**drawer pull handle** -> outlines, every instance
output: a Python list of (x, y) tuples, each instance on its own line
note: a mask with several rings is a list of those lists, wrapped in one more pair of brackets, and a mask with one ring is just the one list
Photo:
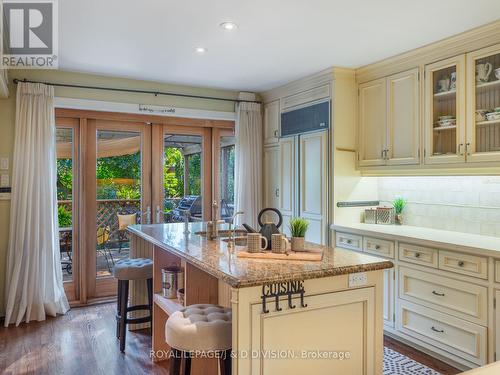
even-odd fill
[(375, 245), (375, 249), (378, 250), (380, 249), (380, 245)]
[(458, 264), (459, 267), (463, 267), (464, 265), (464, 261), (459, 261)]
[(444, 333), (444, 330), (441, 330), (437, 329), (433, 326), (432, 325), (431, 329), (436, 332), (440, 333)]
[(445, 294), (443, 293), (435, 292), (437, 291), (433, 290), (432, 293), (437, 296), (445, 296)]
[(417, 252), (416, 254), (415, 252), (415, 257), (418, 258), (420, 258), (421, 254)]

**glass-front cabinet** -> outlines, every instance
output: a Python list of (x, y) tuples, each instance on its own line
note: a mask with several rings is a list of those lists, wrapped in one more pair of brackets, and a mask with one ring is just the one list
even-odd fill
[(500, 161), (500, 45), (496, 45), (467, 54), (467, 80), (468, 94), (467, 101), (468, 105), (467, 110), (467, 134), (466, 149), (468, 162), (477, 162)]
[(426, 100), (425, 115), (425, 164), (450, 163), (460, 163), (465, 161), (465, 60), (465, 55), (454, 57), (425, 66), (425, 96)]

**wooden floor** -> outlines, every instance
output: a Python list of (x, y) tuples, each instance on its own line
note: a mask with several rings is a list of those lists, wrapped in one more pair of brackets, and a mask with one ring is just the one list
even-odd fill
[[(44, 322), (35, 322), (18, 327), (0, 328), (0, 375), (36, 374), (59, 375), (100, 374), (113, 375), (168, 374), (167, 370), (150, 362), (149, 353), (151, 339), (147, 330), (136, 333), (128, 332), (125, 355), (120, 353), (115, 335), (115, 304), (108, 303), (94, 306), (72, 309), (66, 315), (55, 318), (51, 318)], [(447, 365), (394, 340), (386, 337), (384, 341), (385, 345), (445, 375), (459, 373), (459, 371)]]

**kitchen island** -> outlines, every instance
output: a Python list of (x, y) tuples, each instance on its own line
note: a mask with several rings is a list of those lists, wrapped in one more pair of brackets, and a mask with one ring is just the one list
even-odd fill
[[(152, 256), (154, 263), (154, 298), (152, 359), (158, 361), (168, 358), (169, 347), (165, 342), (165, 323), (169, 315), (183, 307), (178, 300), (165, 299), (161, 294), (161, 269), (174, 264), (185, 268), (185, 305), (200, 303), (212, 303), (232, 307), (233, 339), (233, 374), (302, 374), (310, 372), (316, 374), (381, 374), (383, 363), (383, 270), (393, 266), (392, 262), (344, 249), (308, 244), (309, 248), (323, 251), (322, 261), (288, 261), (238, 258), (237, 254), (243, 247), (236, 246), (235, 252), (229, 252), (227, 242), (220, 238), (212, 241), (199, 234), (204, 228), (204, 223), (190, 223), (186, 235), (185, 224), (134, 225), (127, 228), (131, 235), (131, 256)], [(193, 361), (193, 374), (217, 374), (217, 361), (205, 358)]]

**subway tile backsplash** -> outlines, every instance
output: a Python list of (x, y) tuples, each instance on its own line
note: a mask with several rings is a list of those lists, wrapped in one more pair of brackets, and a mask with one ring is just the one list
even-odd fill
[(381, 203), (388, 204), (397, 196), (401, 196), (409, 201), (404, 212), (405, 224), (424, 227), (500, 237), (500, 176), (434, 176), (422, 177), (378, 177), (378, 193)]

